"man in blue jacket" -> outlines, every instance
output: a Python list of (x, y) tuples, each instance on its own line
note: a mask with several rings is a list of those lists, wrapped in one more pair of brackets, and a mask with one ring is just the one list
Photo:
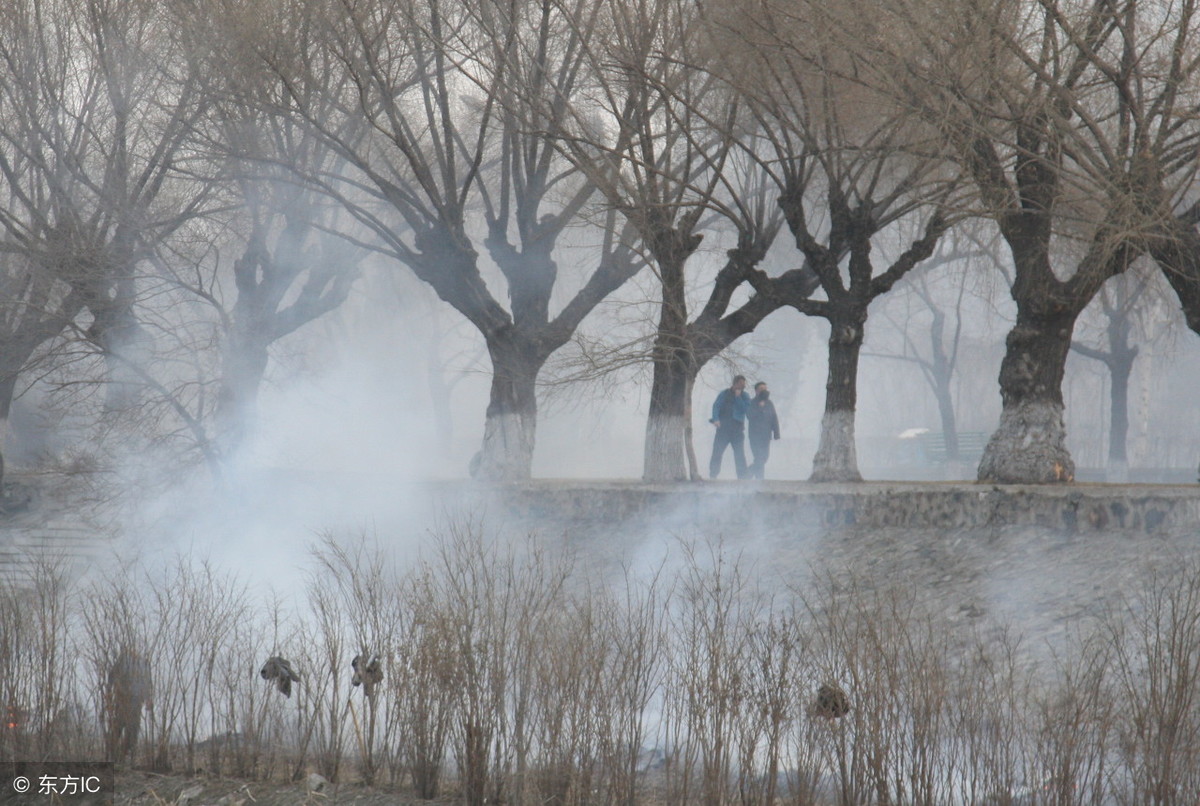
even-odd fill
[(716, 430), (710, 466), (710, 477), (714, 479), (718, 477), (723, 456), (726, 446), (732, 447), (737, 478), (744, 479), (748, 475), (744, 449), (744, 427), (751, 400), (745, 390), (746, 381), (744, 376), (738, 375), (733, 380), (731, 387), (720, 392), (714, 402), (710, 422), (716, 426)]

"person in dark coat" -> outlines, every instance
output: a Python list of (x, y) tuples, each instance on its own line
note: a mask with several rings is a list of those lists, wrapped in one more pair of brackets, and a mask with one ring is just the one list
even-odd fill
[(739, 375), (734, 378), (730, 388), (721, 391), (714, 402), (710, 421), (716, 428), (710, 466), (710, 477), (714, 479), (718, 477), (725, 447), (732, 447), (737, 478), (742, 479), (746, 478), (747, 469), (744, 450), (744, 426), (750, 401), (749, 396), (745, 390), (746, 381), (744, 376)]
[(750, 478), (763, 479), (765, 466), (770, 454), (770, 443), (772, 439), (778, 440), (780, 436), (779, 422), (775, 408), (769, 397), (769, 391), (766, 383), (760, 381), (755, 386), (755, 397), (751, 400), (747, 413), (748, 429), (750, 446), (754, 461), (747, 471)]

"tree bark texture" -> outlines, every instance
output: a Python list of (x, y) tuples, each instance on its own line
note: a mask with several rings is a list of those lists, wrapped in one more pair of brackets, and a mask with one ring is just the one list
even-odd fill
[(810, 482), (856, 482), (862, 480), (857, 464), (854, 429), (857, 394), (857, 373), (859, 357), (863, 340), (866, 308), (830, 316), (831, 330), (828, 345), (829, 353), (825, 408), (823, 416), (819, 446), (815, 456)]
[(684, 280), (684, 263), (699, 242), (696, 238), (694, 243), (679, 250), (664, 248), (665, 254), (659, 259), (662, 293), (659, 324), (653, 351), (653, 375), (645, 439), (643, 480), (648, 481), (680, 481), (689, 479), (685, 463), (685, 441), (684, 422), (688, 388), (694, 375), (689, 341), (687, 337), (687, 315)]
[(483, 443), (472, 472), (475, 477), (490, 481), (521, 481), (530, 479), (535, 440), (537, 417), (536, 381), (546, 357), (523, 340), (494, 334), (488, 345), (493, 371), (489, 402), (486, 413)]
[(1064, 407), (1061, 388), (1071, 336), (1078, 313), (1077, 306), (1064, 309), (1030, 311), (1029, 300), (1019, 301), (1017, 323), (1009, 333), (1000, 373), (1002, 411), (999, 426), (988, 442), (978, 469), (978, 480), (997, 483), (1062, 483), (1074, 480), (1075, 467), (1065, 443)]
[(1006, 340), (1006, 352), (999, 375), (1002, 403), (1000, 425), (987, 444), (978, 471), (978, 480), (997, 483), (1066, 483), (1074, 480), (1075, 466), (1066, 446), (1061, 385), (1076, 320), (1108, 279), (1123, 272), (1135, 255), (1128, 242), (1116, 237), (1107, 222), (1098, 227), (1088, 251), (1067, 281), (1056, 278), (1050, 257), (1053, 234), (1049, 216), (1042, 208), (1047, 185), (1029, 179), (1025, 197), (1027, 208), (1001, 216), (1000, 228), (1013, 257), (1015, 272), (1010, 294), (1017, 306), (1016, 322)]
[(652, 385), (644, 448), (644, 467), (643, 480), (648, 481), (683, 481), (689, 479), (689, 474), (686, 465), (685, 414), (689, 381), (686, 371), (681, 362), (674, 361), (669, 363), (656, 364)]

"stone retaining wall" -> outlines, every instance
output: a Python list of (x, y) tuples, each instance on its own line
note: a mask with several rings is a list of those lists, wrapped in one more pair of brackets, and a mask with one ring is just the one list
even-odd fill
[(783, 596), (805, 595), (818, 577), (851, 575), (860, 589), (900, 585), (967, 631), (987, 630), (1003, 636), (1011, 626), (1024, 638), (1023, 648), (1032, 654), (1057, 649), (1067, 630), (1086, 629), (1091, 617), (1136, 600), (1159, 573), (1200, 567), (1200, 486), (1116, 485), (1000, 486), (959, 483), (869, 483), (846, 485), (796, 483), (647, 485), (638, 483), (538, 481), (492, 488), (448, 484), (429, 500), (451, 497), (475, 507), (484, 522), (541, 533), (570, 547), (597, 577), (649, 573), (682, 561), (688, 542), (710, 557), (714, 549), (751, 569), (754, 581)]
[(591, 526), (667, 516), (704, 522), (737, 521), (752, 512), (758, 520), (807, 528), (894, 527), (917, 529), (976, 529), (992, 527), (1031, 526), (1053, 529), (1070, 534), (1117, 531), (1135, 534), (1152, 534), (1200, 527), (1200, 485), (1077, 485), (1058, 487), (1027, 485), (1000, 486), (965, 483), (894, 483), (832, 484), (774, 483), (758, 484), (712, 483), (661, 485), (626, 482), (581, 482), (541, 481), (497, 487), (488, 497), (491, 504), (520, 519)]

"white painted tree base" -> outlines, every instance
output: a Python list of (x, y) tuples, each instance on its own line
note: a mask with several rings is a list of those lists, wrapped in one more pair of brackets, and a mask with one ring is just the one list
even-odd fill
[(1075, 467), (1065, 444), (1066, 436), (1062, 405), (1046, 402), (1028, 402), (1004, 409), (997, 429), (987, 444), (978, 471), (978, 480), (997, 483), (1065, 483), (1073, 480)]
[(684, 435), (684, 417), (676, 415), (651, 415), (647, 421), (644, 455), (644, 470), (643, 479), (648, 482), (661, 481), (686, 481), (688, 476), (685, 460)]
[(532, 417), (523, 417), (517, 414), (505, 414), (486, 417), (485, 433), (477, 467), (473, 468), (473, 475), (478, 478), (491, 481), (521, 481), (530, 479), (534, 441), (534, 421)]
[(836, 411), (825, 413), (822, 419), (822, 429), (819, 447), (814, 459), (813, 471), (809, 480), (816, 482), (856, 482), (862, 480), (857, 464), (855, 440), (855, 411)]

